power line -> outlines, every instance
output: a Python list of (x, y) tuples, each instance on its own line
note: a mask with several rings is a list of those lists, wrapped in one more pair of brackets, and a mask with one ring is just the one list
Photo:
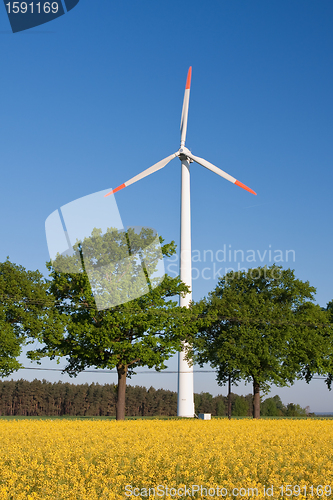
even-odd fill
[[(31, 367), (21, 367), (20, 370), (33, 370), (48, 371), (65, 372), (65, 369), (53, 368)], [(111, 374), (115, 374), (118, 372), (115, 370), (102, 370), (98, 369), (94, 370), (88, 370), (84, 370), (79, 373), (94, 373)], [(185, 371), (178, 372), (180, 371), (176, 370), (178, 371), (165, 370), (155, 371), (156, 374), (168, 374), (189, 373)], [(193, 370), (194, 373), (216, 373), (216, 370)], [(152, 374), (152, 370), (146, 370), (144, 371), (139, 371), (136, 373), (137, 375), (144, 374)], [(321, 377), (312, 377), (312, 379), (325, 380), (325, 377)]]

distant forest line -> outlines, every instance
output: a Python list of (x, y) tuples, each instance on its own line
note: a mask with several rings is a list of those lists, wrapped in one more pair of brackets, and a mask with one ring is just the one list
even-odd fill
[[(117, 388), (116, 384), (77, 384), (58, 382), (52, 383), (45, 380), (35, 380), (31, 382), (22, 379), (17, 381), (0, 381), (0, 416), (116, 416)], [(128, 385), (126, 391), (126, 416), (177, 416), (177, 393), (169, 390), (142, 387)], [(261, 406), (261, 416), (310, 416), (309, 407), (303, 408), (296, 404), (283, 405), (279, 396), (263, 399)], [(207, 392), (194, 395), (196, 413), (210, 413), (214, 416), (227, 416), (227, 396), (218, 395), (214, 397)], [(253, 406), (253, 396), (249, 394), (243, 397), (231, 392), (232, 416), (252, 416)]]

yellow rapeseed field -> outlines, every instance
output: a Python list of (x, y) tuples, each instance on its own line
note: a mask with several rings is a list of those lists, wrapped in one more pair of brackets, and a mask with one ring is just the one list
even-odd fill
[(210, 421), (192, 420), (130, 420), (123, 422), (103, 420), (0, 420), (0, 500), (15, 499), (89, 500), (139, 498), (173, 499), (178, 498), (259, 498), (272, 499), (284, 497), (289, 498), (332, 498), (331, 487), (333, 491), (333, 420), (239, 420), (215, 419)]

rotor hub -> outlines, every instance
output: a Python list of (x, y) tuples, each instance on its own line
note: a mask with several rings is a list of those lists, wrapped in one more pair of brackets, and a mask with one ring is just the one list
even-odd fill
[(190, 164), (191, 163), (194, 161), (192, 159), (188, 157), (188, 154), (190, 154), (190, 151), (185, 146), (181, 146), (179, 150), (178, 151), (179, 154), (178, 155), (181, 161), (187, 160)]

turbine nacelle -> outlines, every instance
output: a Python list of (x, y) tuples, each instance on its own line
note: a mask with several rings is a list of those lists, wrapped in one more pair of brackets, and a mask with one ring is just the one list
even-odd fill
[(190, 163), (194, 162), (193, 161), (190, 157), (189, 155), (191, 154), (190, 150), (184, 146), (181, 146), (179, 150), (177, 155), (180, 159), (181, 161), (186, 160)]

